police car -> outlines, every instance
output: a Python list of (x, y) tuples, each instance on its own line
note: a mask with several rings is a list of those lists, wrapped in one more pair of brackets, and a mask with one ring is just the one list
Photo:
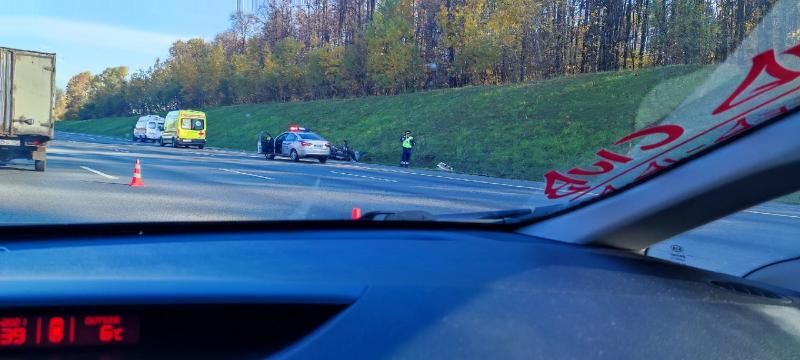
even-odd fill
[(325, 163), (330, 155), (331, 144), (321, 136), (309, 129), (293, 125), (287, 131), (274, 138), (268, 132), (262, 132), (259, 134), (258, 147), (258, 153), (265, 155), (266, 159), (273, 159), (277, 156), (288, 157), (293, 161), (298, 161), (303, 158), (312, 158), (316, 159), (321, 163)]

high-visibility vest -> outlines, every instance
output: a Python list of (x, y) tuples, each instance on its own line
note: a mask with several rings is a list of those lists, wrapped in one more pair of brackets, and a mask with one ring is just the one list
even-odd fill
[(413, 147), (412, 143), (413, 139), (413, 137), (409, 136), (404, 139), (402, 145), (405, 148), (411, 148)]

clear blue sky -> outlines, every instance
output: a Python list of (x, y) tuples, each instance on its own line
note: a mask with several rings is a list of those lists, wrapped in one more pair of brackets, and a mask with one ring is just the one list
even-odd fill
[(57, 53), (57, 84), (63, 88), (72, 75), (88, 70), (95, 74), (110, 66), (128, 66), (131, 73), (151, 66), (157, 58), (166, 59), (171, 43), (177, 40), (198, 37), (210, 40), (218, 33), (227, 29), (229, 15), (236, 10), (236, 0), (20, 0), (2, 1), (3, 10), (0, 16), (0, 46)]

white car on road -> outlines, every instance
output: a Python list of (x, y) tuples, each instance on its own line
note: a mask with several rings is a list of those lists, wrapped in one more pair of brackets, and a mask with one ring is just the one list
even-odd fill
[(134, 128), (132, 141), (150, 142), (154, 142), (159, 139), (160, 139), (164, 124), (164, 118), (156, 115), (147, 115), (139, 118)]
[(325, 163), (330, 155), (330, 151), (331, 147), (330, 143), (321, 136), (308, 129), (295, 126), (291, 126), (288, 131), (281, 134), (277, 137), (273, 139), (268, 133), (262, 133), (259, 137), (258, 148), (258, 152), (265, 154), (266, 159), (272, 159), (276, 156), (281, 156), (288, 157), (294, 161), (298, 161), (302, 158), (315, 158), (321, 163)]

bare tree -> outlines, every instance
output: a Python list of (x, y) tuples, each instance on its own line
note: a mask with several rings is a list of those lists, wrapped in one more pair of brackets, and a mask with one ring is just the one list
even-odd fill
[(245, 50), (248, 38), (253, 35), (257, 23), (257, 19), (255, 15), (249, 13), (245, 13), (241, 11), (237, 11), (230, 15), (231, 29), (233, 31), (239, 44), (237, 51), (241, 53)]

